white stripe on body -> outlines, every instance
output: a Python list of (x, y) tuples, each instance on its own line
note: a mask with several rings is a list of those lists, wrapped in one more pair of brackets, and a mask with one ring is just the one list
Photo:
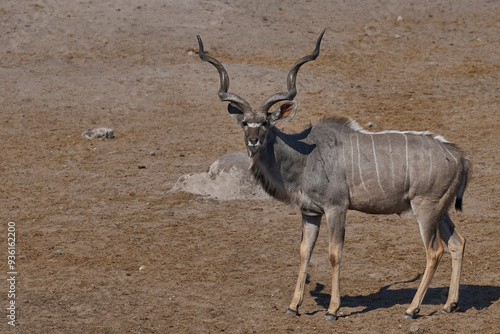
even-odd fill
[(391, 162), (391, 167), (392, 185), (393, 189), (396, 190), (395, 183), (395, 171), (393, 158), (391, 142), (390, 136), (387, 136), (389, 143), (389, 154)]
[(455, 161), (456, 165), (458, 165), (458, 160), (456, 158), (448, 149), (442, 142), (441, 145), (448, 153), (448, 154), (452, 156)]
[(406, 160), (406, 170), (404, 187), (403, 192), (405, 192), (407, 187), (408, 178), (409, 170), (409, 160), (408, 143), (408, 139), (405, 133), (400, 133), (404, 136), (405, 140)]
[(363, 186), (366, 191), (367, 189), (367, 188), (364, 182), (362, 174), (361, 165), (361, 154), (359, 144), (359, 138), (357, 132), (356, 134), (357, 143), (358, 157), (358, 166), (360, 178)]
[(352, 139), (352, 134), (350, 135), (351, 153), (351, 170), (352, 168), (351, 175), (351, 181), (354, 185), (354, 151)]
[(374, 140), (372, 134), (370, 134), (370, 136), (372, 143), (373, 152), (375, 165), (377, 176), (378, 183), (381, 189), (385, 196), (385, 192), (382, 186), (380, 179), (380, 177), (378, 165), (376, 153)]
[(343, 134), (345, 127), (342, 127), (342, 131), (341, 132), (340, 137), (342, 140), (342, 152), (344, 165), (344, 169), (347, 173), (346, 157), (345, 156), (345, 146), (343, 140)]

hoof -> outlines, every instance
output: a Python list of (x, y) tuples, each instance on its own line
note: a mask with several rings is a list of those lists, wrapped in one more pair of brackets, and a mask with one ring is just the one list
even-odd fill
[(403, 316), (406, 319), (415, 319), (418, 315), (418, 314), (420, 311), (420, 309), (418, 308), (416, 309), (412, 312), (411, 313), (405, 312)]
[(292, 310), (293, 309), (288, 309), (286, 312), (287, 315), (290, 315), (299, 316), (298, 311)]
[(334, 321), (338, 319), (338, 316), (331, 314), (327, 313), (325, 316), (325, 320), (330, 321)]
[(461, 311), (459, 307), (458, 308), (458, 304), (454, 302), (453, 304), (452, 302), (449, 308), (449, 309), (445, 307), (442, 311), (444, 313), (448, 313), (459, 312)]

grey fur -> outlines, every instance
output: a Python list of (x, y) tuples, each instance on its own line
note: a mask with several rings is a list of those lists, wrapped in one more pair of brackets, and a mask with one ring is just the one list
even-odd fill
[(363, 130), (354, 121), (344, 118), (328, 118), (298, 134), (286, 134), (273, 126), (268, 131), (265, 143), (251, 158), (251, 170), (255, 177), (270, 195), (282, 201), (299, 206), (301, 210), (322, 215), (333, 202), (345, 201), (348, 209), (361, 211), (367, 213), (398, 214), (411, 209), (411, 200), (416, 197), (425, 197), (436, 201), (446, 196), (447, 208), (453, 198), (460, 202), (463, 191), (458, 193), (460, 186), (465, 187), (470, 170), (470, 161), (457, 146), (429, 132), (403, 132), (393, 131), (373, 133)]

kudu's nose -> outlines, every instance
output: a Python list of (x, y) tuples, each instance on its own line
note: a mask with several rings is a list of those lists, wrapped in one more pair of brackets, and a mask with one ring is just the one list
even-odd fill
[(249, 144), (252, 146), (256, 146), (258, 143), (258, 138), (254, 137), (250, 138), (249, 139)]

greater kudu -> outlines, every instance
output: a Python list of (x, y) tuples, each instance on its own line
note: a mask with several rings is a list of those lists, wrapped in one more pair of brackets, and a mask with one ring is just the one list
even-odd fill
[[(459, 286), (465, 243), (465, 239), (456, 229), (447, 212), (454, 199), (456, 210), (461, 210), (461, 202), (471, 168), (469, 160), (459, 148), (442, 137), (428, 132), (397, 131), (367, 132), (354, 121), (344, 118), (328, 118), (300, 133), (286, 134), (274, 126), (278, 123), (292, 119), (297, 109), (295, 80), (299, 68), (308, 61), (315, 60), (319, 53), (324, 30), (318, 39), (313, 53), (300, 59), (291, 69), (287, 78), (288, 91), (275, 94), (265, 100), (256, 111), (242, 98), (229, 92), (229, 76), (220, 62), (204, 53), (202, 41), (198, 35), (199, 57), (217, 67), (220, 77), (220, 88), (218, 94), (221, 100), (230, 102), (228, 109), (230, 114), (243, 128), (245, 142), (251, 161), (251, 171), (267, 192), (277, 199), (299, 207), (302, 213), (303, 231), (300, 249), (300, 268), (294, 295), (287, 314), (297, 314), (303, 298), (306, 272), (312, 251), (318, 235), (321, 218), (325, 215), (329, 233), (329, 257), (333, 270), (331, 300), (325, 319), (335, 321), (340, 304), (339, 280), (341, 255), (344, 241), (346, 213), (348, 209), (375, 214), (398, 214), (411, 209), (416, 217), (427, 254), (427, 265), (421, 282), (412, 302), (404, 314), (406, 318), (416, 317), (430, 282), (444, 251), (443, 243), (447, 245), (452, 257), (452, 272), (449, 295), (443, 311), (451, 312), (457, 309)], [(269, 112), (270, 107), (281, 101), (286, 101), (274, 112)]]

